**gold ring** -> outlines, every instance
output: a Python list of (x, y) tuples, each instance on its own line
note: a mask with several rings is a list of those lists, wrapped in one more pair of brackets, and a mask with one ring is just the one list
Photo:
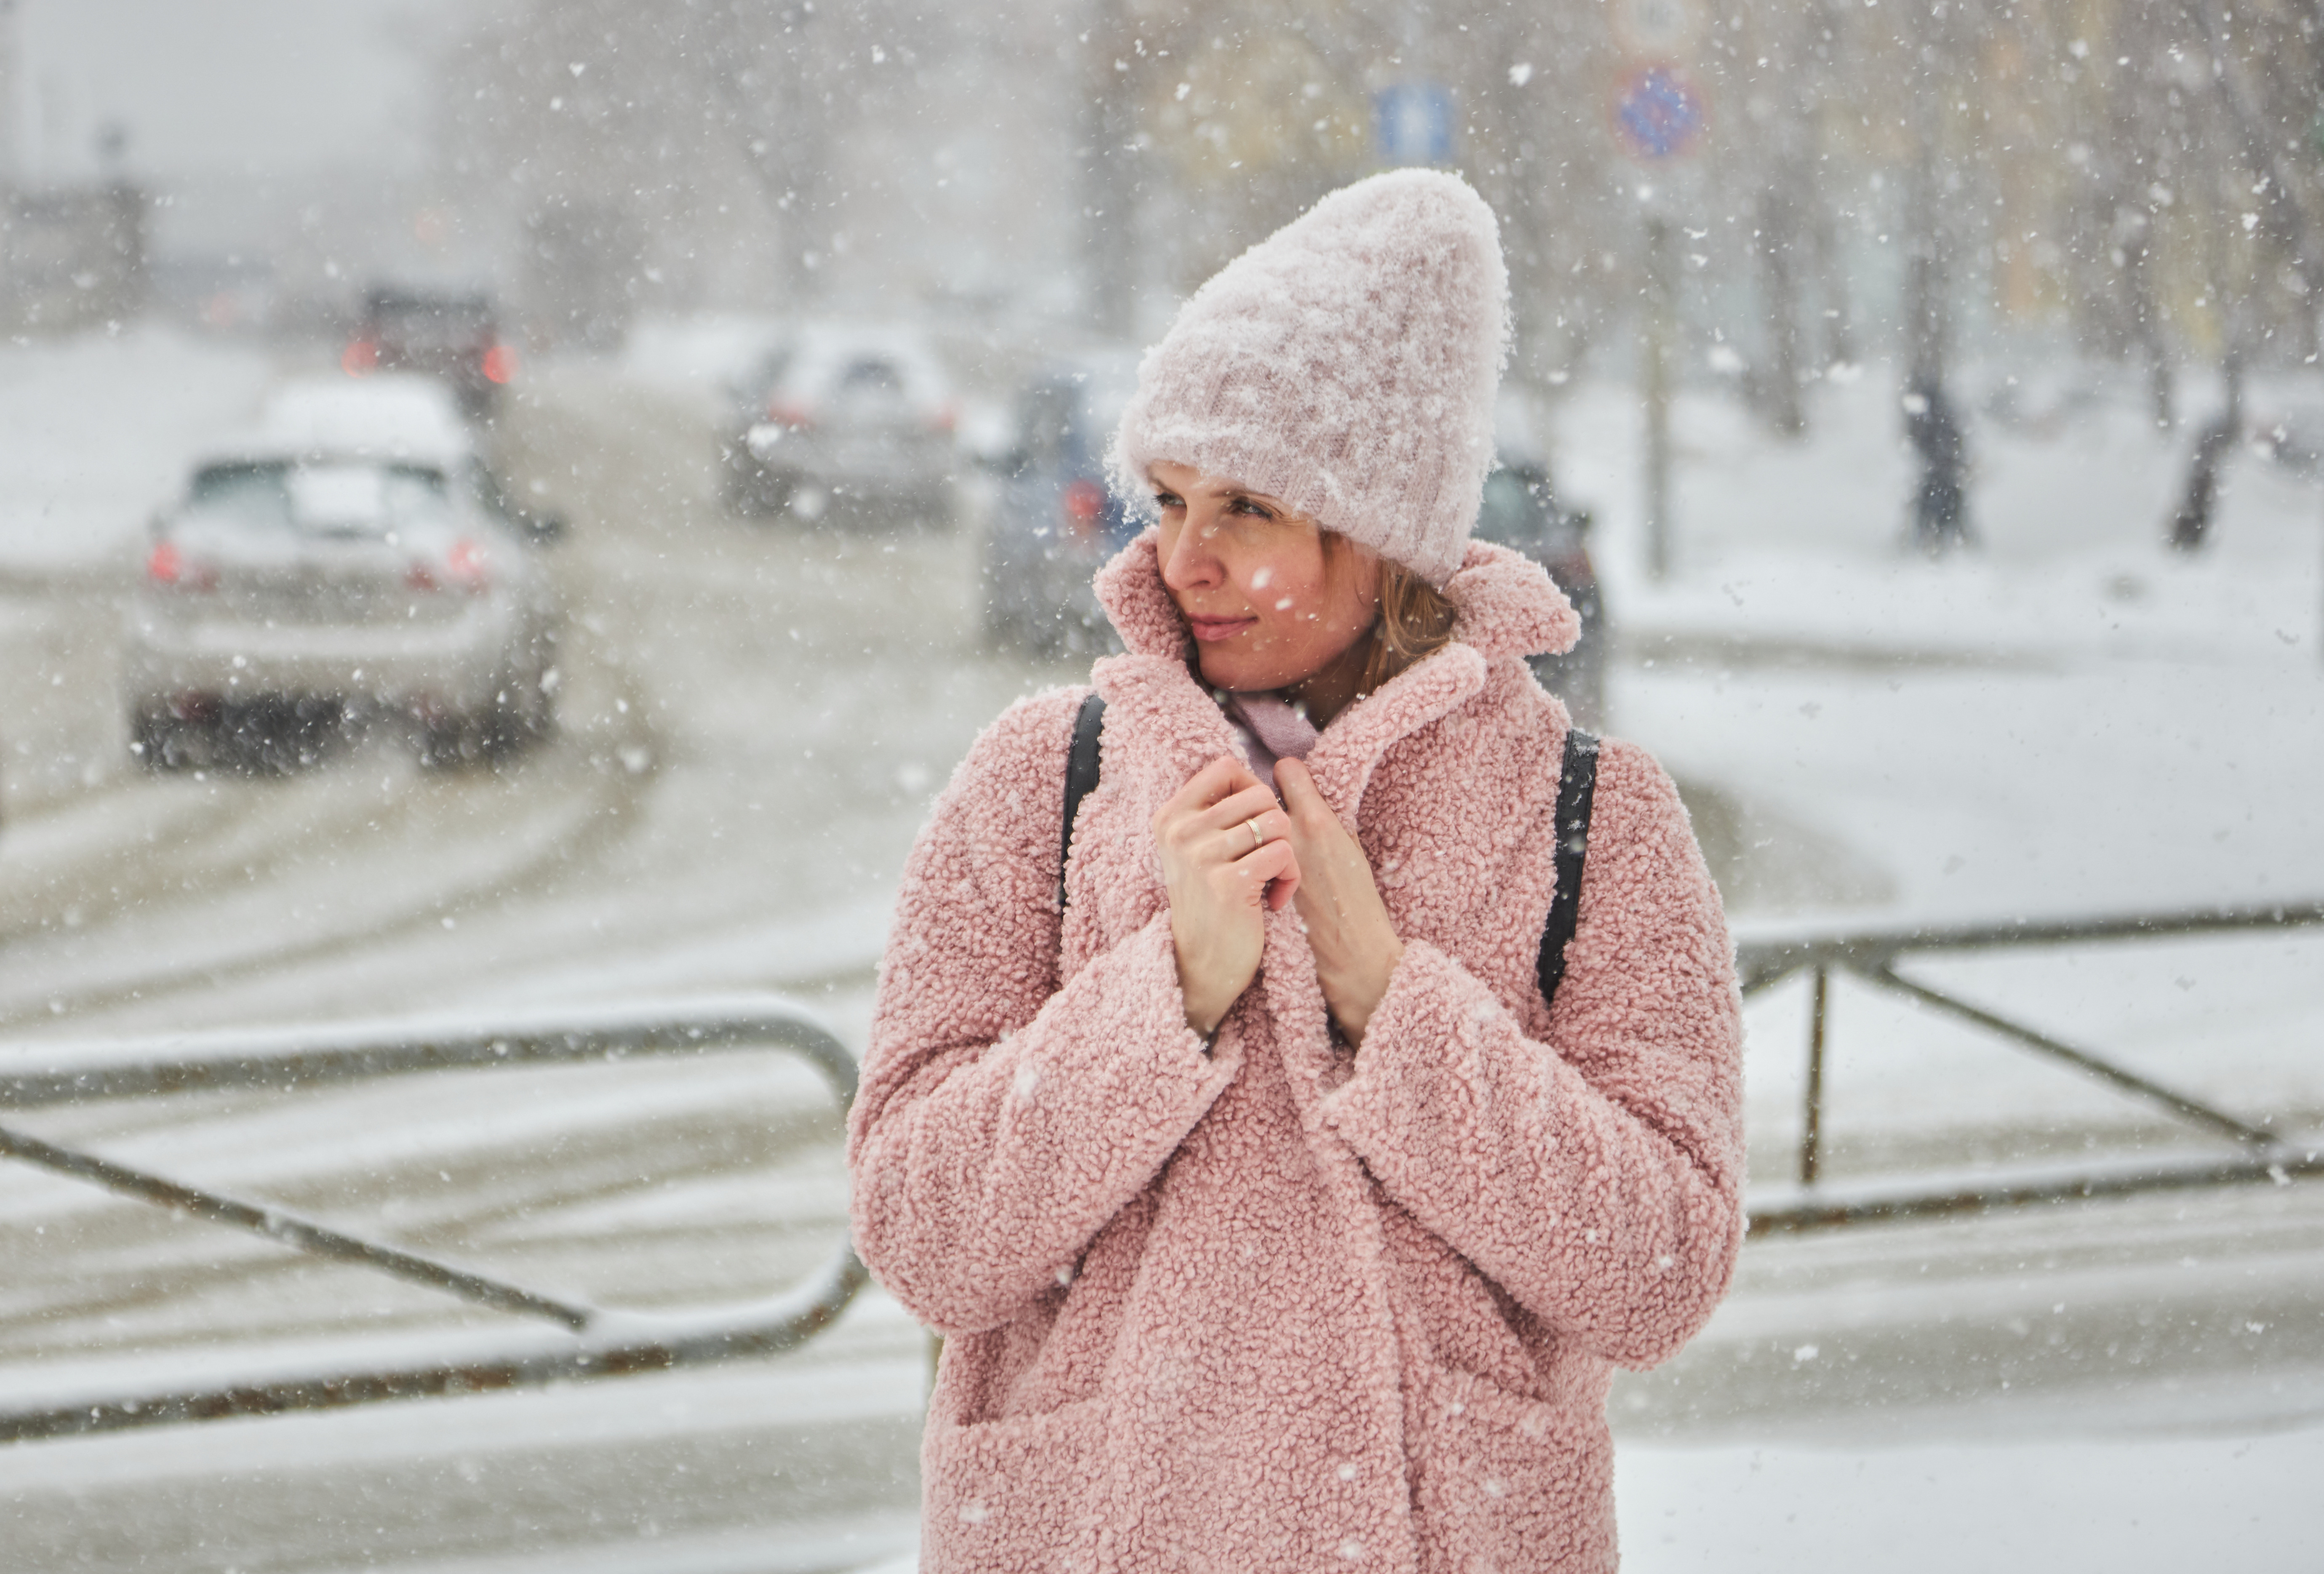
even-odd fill
[(1250, 830), (1254, 837), (1254, 851), (1263, 847), (1268, 840), (1259, 827), (1259, 816), (1254, 816), (1245, 823), (1245, 828)]

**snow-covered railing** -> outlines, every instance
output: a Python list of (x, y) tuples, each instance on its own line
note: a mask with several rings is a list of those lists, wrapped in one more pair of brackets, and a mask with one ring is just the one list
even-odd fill
[[(558, 1325), (429, 1341), (408, 1361), (363, 1367), (308, 1358), (253, 1363), (173, 1388), (42, 1394), (35, 1402), (0, 1408), (0, 1441), (533, 1385), (569, 1379), (673, 1368), (793, 1348), (831, 1324), (868, 1277), (846, 1238), (805, 1284), (774, 1299), (682, 1315), (611, 1310), (526, 1288), (465, 1266), (126, 1165), (0, 1123), (0, 1154), (198, 1218), (247, 1230), (301, 1252), (387, 1274), (475, 1303)], [(355, 1030), (282, 1029), (198, 1040), (0, 1045), (0, 1108), (24, 1109), (188, 1091), (254, 1087), (287, 1090), (418, 1072), (776, 1048), (803, 1056), (825, 1077), (844, 1109), (856, 1091), (855, 1060), (815, 1016), (777, 996), (752, 995), (530, 1016), (437, 1029), (390, 1025)]]
[[(2324, 901), (2250, 907), (2167, 911), (2076, 919), (1885, 927), (1756, 925), (1738, 934), (1738, 962), (1747, 996), (1804, 971), (1811, 975), (1807, 1063), (1794, 1188), (1753, 1195), (1750, 1232), (1757, 1236), (1866, 1222), (1972, 1212), (1993, 1208), (2194, 1187), (2273, 1183), (2324, 1174), (2324, 1148), (2291, 1140), (2182, 1091), (2175, 1090), (2081, 1047), (1898, 973), (1897, 963), (1908, 955), (1970, 953), (2261, 931), (2324, 925)], [(2098, 1080), (2235, 1146), (2232, 1153), (2208, 1158), (1975, 1172), (1837, 1189), (1821, 1182), (1827, 1014), (1831, 975), (1839, 971), (1960, 1018)]]

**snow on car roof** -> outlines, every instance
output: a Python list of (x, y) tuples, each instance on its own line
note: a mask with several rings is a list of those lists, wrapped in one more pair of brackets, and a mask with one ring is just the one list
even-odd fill
[(788, 345), (787, 364), (779, 382), (794, 392), (820, 393), (853, 362), (877, 359), (892, 363), (906, 381), (908, 396), (918, 402), (940, 401), (949, 396), (949, 379), (941, 362), (922, 331), (906, 324), (854, 322), (825, 319), (800, 324)]
[(453, 470), (473, 456), (474, 446), (449, 389), (432, 379), (413, 374), (384, 373), (356, 379), (345, 377), (302, 379), (282, 384), (265, 400), (255, 430), (234, 450), (238, 454), (358, 456), (415, 460)]

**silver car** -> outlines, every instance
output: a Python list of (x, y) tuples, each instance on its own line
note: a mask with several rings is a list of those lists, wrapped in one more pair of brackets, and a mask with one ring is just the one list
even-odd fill
[(154, 769), (212, 762), (236, 745), (265, 764), (307, 759), (344, 719), (378, 715), (408, 718), (430, 764), (498, 756), (552, 730), (559, 610), (551, 584), (458, 425), (383, 419), (366, 442), (360, 410), (332, 409), (324, 421), (292, 400), (252, 440), (215, 452), (195, 465), (183, 501), (155, 521), (143, 582), (129, 612), (124, 671), (133, 751)]
[(949, 380), (926, 337), (908, 327), (825, 322), (805, 325), (787, 336), (735, 388), (736, 407), (724, 442), (726, 502), (738, 513), (883, 520), (899, 515), (943, 524), (953, 519), (955, 407)]

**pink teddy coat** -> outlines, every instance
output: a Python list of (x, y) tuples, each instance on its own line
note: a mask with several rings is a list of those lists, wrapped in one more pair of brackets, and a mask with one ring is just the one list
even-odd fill
[(1610, 1569), (1617, 1562), (1606, 1401), (1612, 1367), (1661, 1362), (1702, 1325), (1729, 1283), (1740, 1238), (1739, 1004), (1724, 917), (1674, 786), (1643, 750), (1614, 741), (1603, 748), (1576, 934), (1554, 1011), (1545, 1009), (1535, 966), (1554, 878), (1553, 819), (1566, 712), (1531, 680), (1522, 655), (1571, 645), (1575, 614), (1538, 567), (1499, 548), (1472, 544), (1448, 584), (1457, 640), (1334, 718), (1307, 760), (1323, 796), (1361, 839), (1406, 951), (1358, 1054), (1335, 1039), (1296, 910), (1268, 916), (1262, 971), (1206, 1047), (1185, 1023), (1150, 817), (1200, 767), (1235, 748), (1229, 723), (1186, 667), (1187, 637), (1160, 581), (1150, 530), (1101, 574), (1100, 591), (1129, 650), (1093, 668), (1105, 712), (1102, 779), (1078, 815), (1062, 921), (1055, 897), (1066, 756), (1082, 689), (1024, 700), (995, 722), (954, 776), (908, 864), (849, 1140), (855, 1242), (890, 1292), (947, 1339), (924, 1440), (923, 1571), (1187, 1570), (1242, 1574), (1340, 1569), (1453, 1574)]

